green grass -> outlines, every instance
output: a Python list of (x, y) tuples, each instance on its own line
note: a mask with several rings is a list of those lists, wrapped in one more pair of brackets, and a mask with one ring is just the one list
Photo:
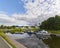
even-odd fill
[(2, 36), (13, 48), (16, 48), (15, 45), (13, 45), (9, 39), (4, 33), (0, 31), (0, 36)]
[(55, 36), (51, 36), (51, 38), (43, 40), (45, 44), (46, 43), (50, 48), (60, 48), (60, 37)]
[(60, 30), (48, 30), (49, 33), (56, 34), (60, 34)]

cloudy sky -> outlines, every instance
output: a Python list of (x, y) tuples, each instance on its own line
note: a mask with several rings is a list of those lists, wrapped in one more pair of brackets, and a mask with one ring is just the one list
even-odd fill
[(44, 20), (45, 20), (50, 17), (57, 15), (60, 15), (60, 6), (59, 8), (60, 4), (60, 0), (0, 0), (0, 25), (3, 25), (1, 24), (6, 25), (18, 25), (22, 26), (31, 25), (35, 25), (43, 21)]

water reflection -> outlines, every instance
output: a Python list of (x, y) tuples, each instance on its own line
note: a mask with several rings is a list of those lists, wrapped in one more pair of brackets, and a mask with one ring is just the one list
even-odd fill
[(15, 39), (18, 39), (30, 37), (27, 33), (19, 34), (15, 34), (7, 33), (5, 34)]

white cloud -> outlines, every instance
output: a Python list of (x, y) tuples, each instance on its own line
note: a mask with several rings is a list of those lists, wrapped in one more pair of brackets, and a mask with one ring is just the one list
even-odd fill
[(19, 26), (25, 25), (25, 26), (29, 24), (25, 21), (23, 20), (18, 20), (11, 16), (11, 17), (6, 14), (0, 14), (0, 25), (3, 25), (1, 24), (6, 25), (10, 25), (8, 26), (13, 25), (21, 25)]
[(52, 16), (56, 16), (54, 15), (59, 14), (60, 16), (60, 6), (59, 8), (60, 4), (60, 0), (34, 0), (34, 2), (31, 1), (33, 0), (22, 0), (24, 3), (24, 8), (27, 10), (25, 14), (12, 14), (10, 18), (8, 15), (4, 14), (0, 14), (0, 22), (2, 22), (2, 24), (9, 25), (32, 25), (37, 24), (42, 21)]
[[(24, 0), (26, 1), (22, 0), (24, 2), (25, 6), (24, 5), (25, 9), (27, 9), (26, 15), (27, 13), (26, 17), (30, 17), (28, 18), (32, 19), (32, 22), (38, 23), (52, 16), (55, 16), (56, 14), (60, 14), (60, 6), (59, 8), (60, 4), (60, 0), (34, 0), (34, 2), (31, 1), (33, 0)], [(33, 21), (33, 19), (34, 19), (34, 20)]]

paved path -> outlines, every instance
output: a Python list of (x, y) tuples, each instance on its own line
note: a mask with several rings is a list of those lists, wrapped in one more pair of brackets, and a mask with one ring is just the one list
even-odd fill
[(0, 35), (0, 48), (10, 48), (5, 42)]

